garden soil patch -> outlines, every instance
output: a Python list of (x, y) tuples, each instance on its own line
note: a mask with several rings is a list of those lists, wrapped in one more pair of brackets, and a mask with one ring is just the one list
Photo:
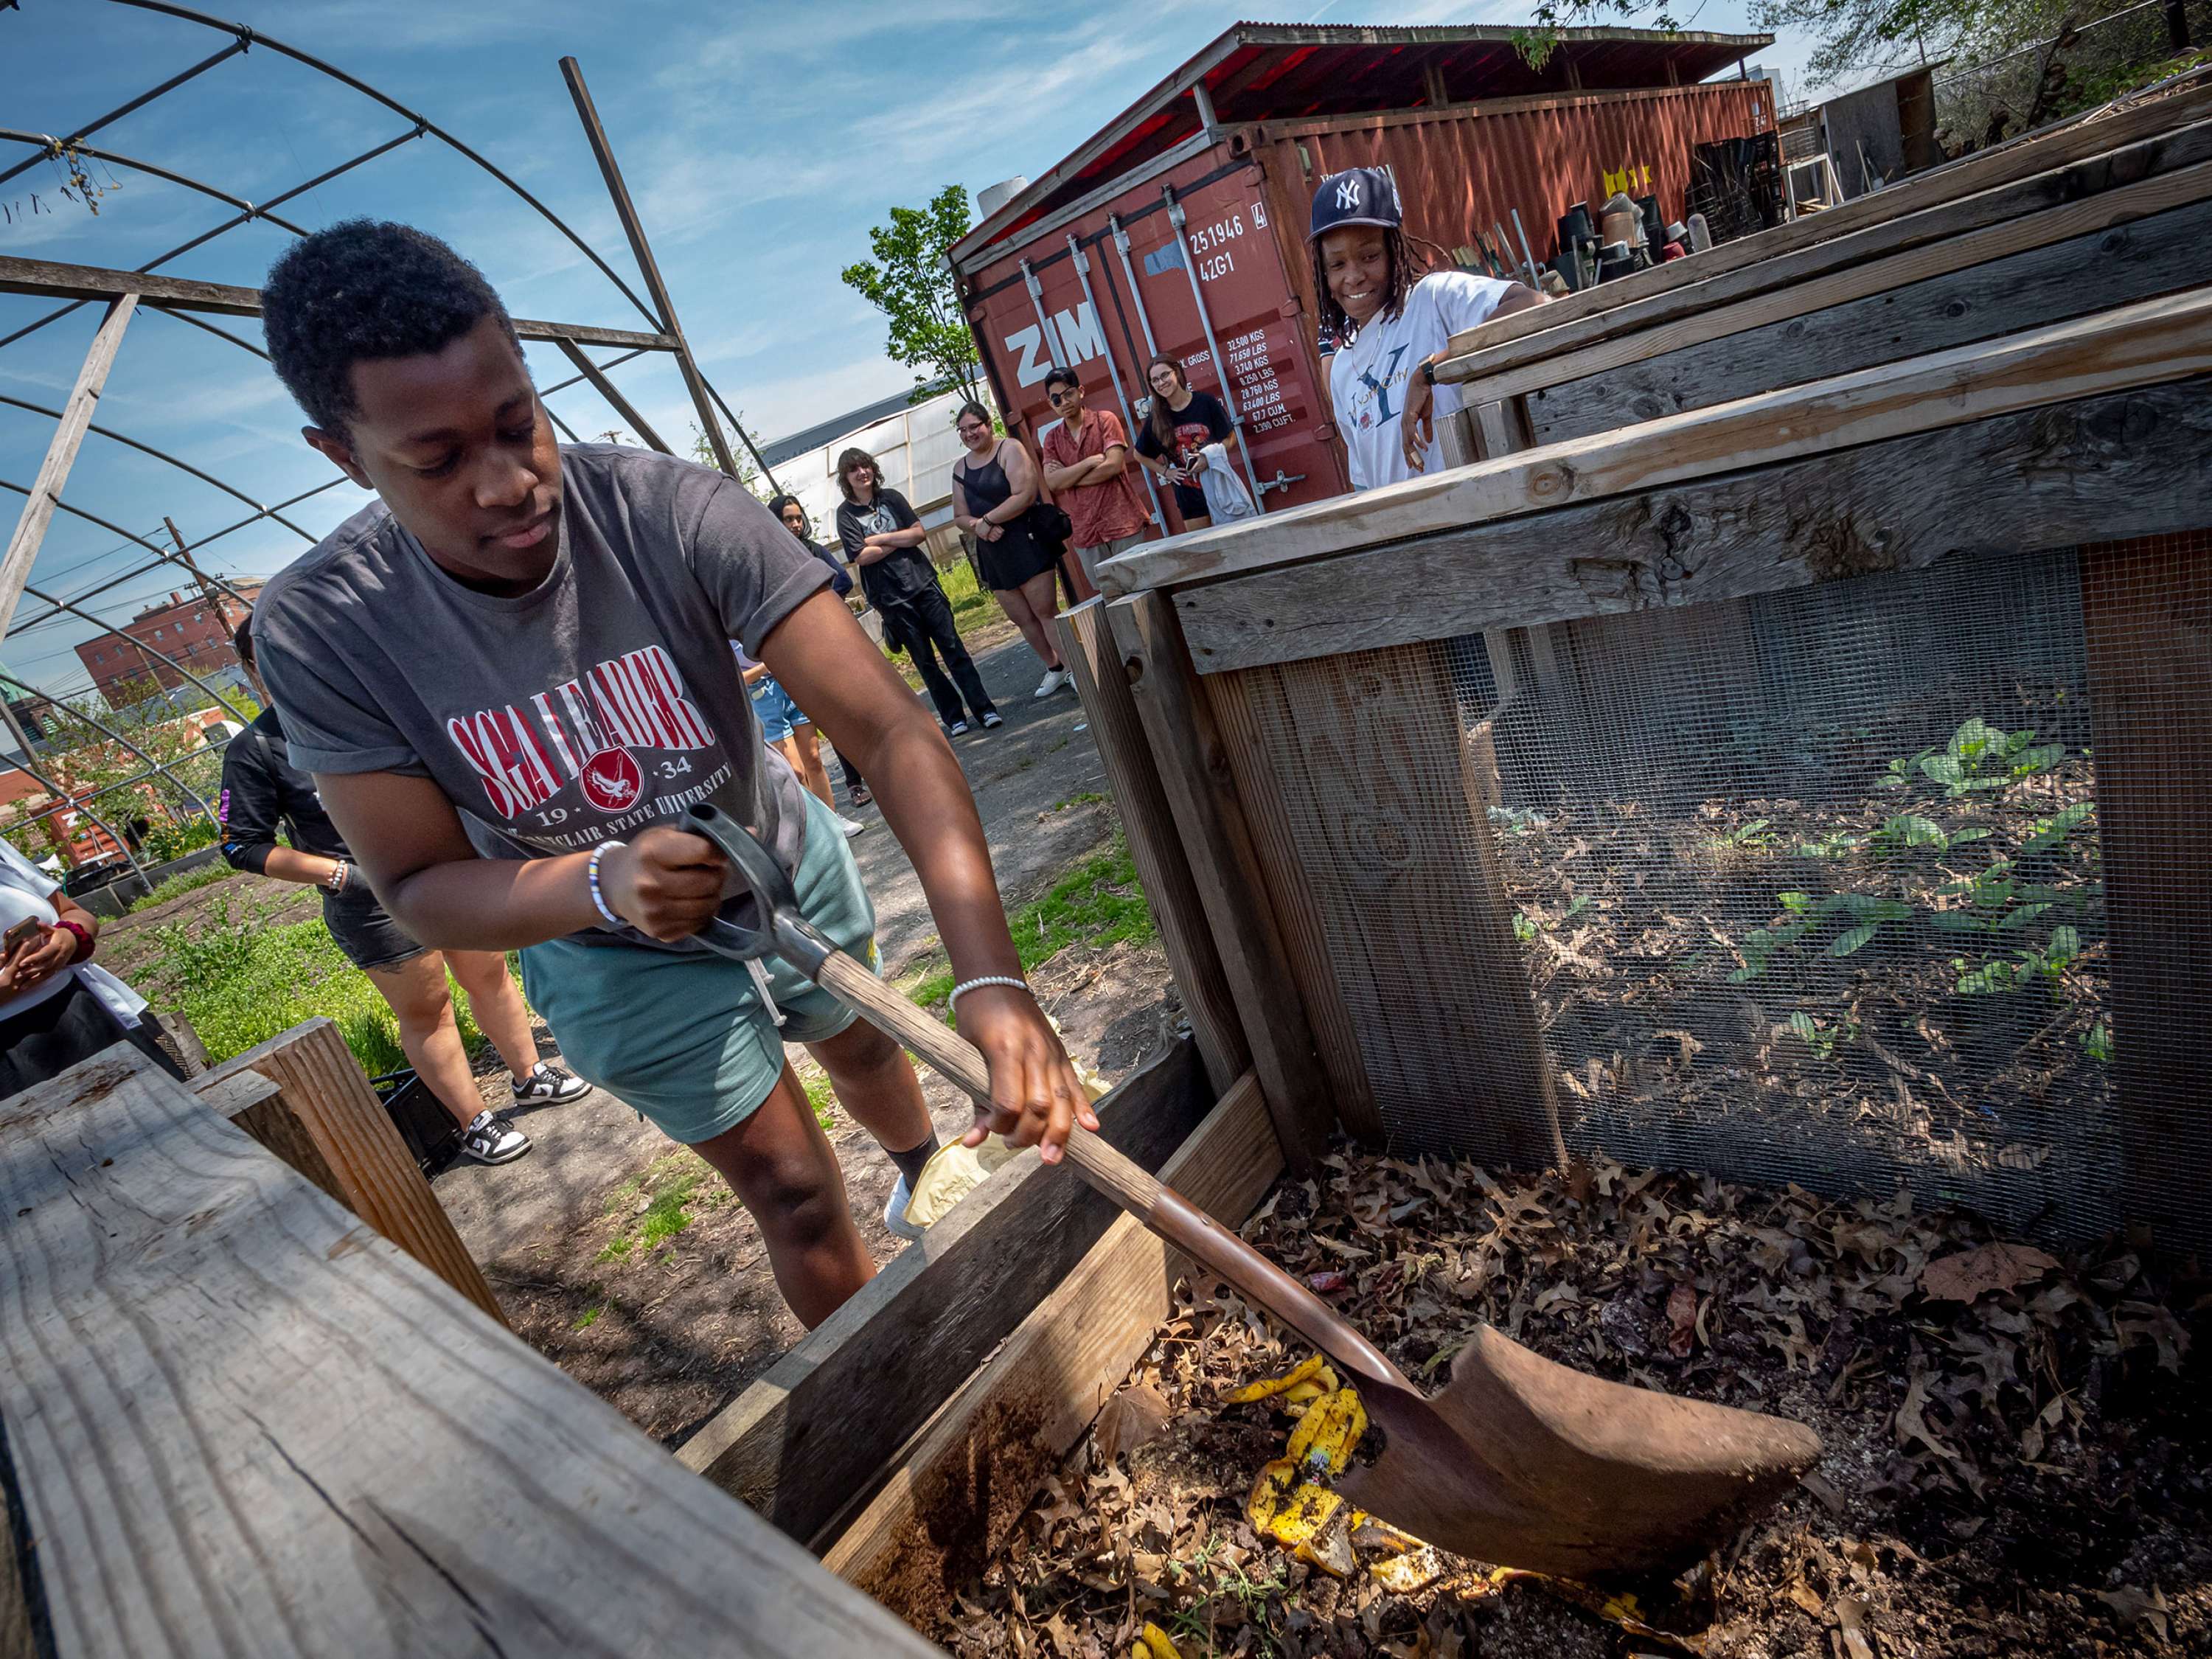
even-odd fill
[(1199, 1282), (994, 1564), (934, 1635), (958, 1656), (1126, 1656), (1151, 1626), (1183, 1656), (1709, 1656), (1712, 1657), (2200, 1654), (2212, 1649), (2212, 1422), (2203, 1343), (2207, 1285), (2165, 1281), (2121, 1243), (2060, 1255), (2013, 1243), (1963, 1213), (1917, 1212), (1909, 1196), (1850, 1203), (1622, 1166), (1601, 1157), (1541, 1177), (1494, 1176), (1469, 1164), (1413, 1163), (1346, 1151), (1327, 1158), (1314, 1182), (1280, 1183), (1243, 1231), (1255, 1245), (1314, 1285), (1416, 1379), (1437, 1382), (1474, 1322), (1489, 1322), (1546, 1356), (1612, 1378), (1805, 1420), (1824, 1437), (1825, 1457), (1796, 1492), (1680, 1575), (1588, 1589), (1402, 1547), (1369, 1528), (1352, 1532), (1339, 1577), (1254, 1530), (1246, 1503), (1295, 1425), (1278, 1399), (1226, 1405), (1230, 1390), (1289, 1369), (1305, 1356), (1222, 1286)]

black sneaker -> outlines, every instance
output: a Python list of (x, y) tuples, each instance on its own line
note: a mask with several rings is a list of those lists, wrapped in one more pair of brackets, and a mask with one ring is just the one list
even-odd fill
[(966, 734), (969, 729), (969, 724), (964, 719), (952, 723), (947, 728), (948, 737), (955, 737)]
[(462, 1133), (461, 1152), (467, 1158), (485, 1164), (499, 1164), (518, 1158), (532, 1150), (532, 1143), (525, 1134), (507, 1123), (503, 1115), (487, 1109), (480, 1113)]
[(516, 1106), (562, 1103), (580, 1097), (589, 1091), (592, 1085), (557, 1066), (541, 1060), (527, 1078), (511, 1079), (514, 1103)]
[(1003, 715), (994, 710), (982, 714), (981, 722), (986, 730), (994, 729), (1004, 724)]

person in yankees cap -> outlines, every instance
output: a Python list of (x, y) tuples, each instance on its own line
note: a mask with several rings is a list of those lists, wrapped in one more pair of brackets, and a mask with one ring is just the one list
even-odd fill
[(1460, 408), (1456, 386), (1435, 382), (1429, 372), (1448, 355), (1449, 336), (1498, 316), (1544, 302), (1540, 293), (1527, 285), (1454, 269), (1442, 250), (1406, 233), (1395, 184), (1386, 169), (1369, 167), (1340, 172), (1323, 178), (1315, 195), (1309, 240), (1323, 325), (1341, 343), (1330, 362), (1330, 389), (1336, 427), (1346, 444), (1354, 491), (1397, 482), (1440, 466), (1433, 421)]
[(945, 738), (830, 591), (831, 570), (732, 478), (641, 447), (557, 444), (505, 307), (481, 274), (444, 243), (406, 226), (353, 220), (305, 237), (276, 262), (261, 295), (270, 361), (309, 418), (306, 441), (379, 498), (267, 584), (253, 634), (289, 748), (385, 908), (425, 946), (520, 952), (526, 990), (574, 1071), (637, 1109), (721, 1172), (759, 1224), (780, 1290), (801, 1321), (816, 1326), (873, 1274), (833, 1152), (783, 1052), (787, 1039), (809, 1047), (844, 1105), (901, 1169), (886, 1224), (904, 1224), (905, 1193), (938, 1141), (904, 1052), (782, 961), (730, 963), (691, 939), (719, 909), (729, 872), (717, 848), (674, 823), (691, 803), (709, 799), (757, 835), (793, 878), (804, 914), (843, 951), (874, 962), (874, 916), (835, 817), (765, 745), (730, 641), (764, 664), (861, 771), (917, 872), (957, 977), (956, 1021), (988, 1060), (993, 1101), (968, 1138), (994, 1129), (1056, 1161), (1072, 1128), (1097, 1127), (1079, 1079), (1021, 975), (975, 802)]

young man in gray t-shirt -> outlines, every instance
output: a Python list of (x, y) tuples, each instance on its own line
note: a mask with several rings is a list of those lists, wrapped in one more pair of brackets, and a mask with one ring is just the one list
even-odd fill
[(807, 1042), (848, 1109), (899, 1163), (903, 1190), (937, 1143), (904, 1053), (774, 958), (763, 983), (690, 939), (718, 908), (727, 872), (712, 844), (668, 823), (695, 800), (711, 799), (757, 832), (793, 877), (804, 910), (841, 947), (873, 961), (872, 915), (843, 836), (762, 738), (728, 642), (741, 641), (859, 765), (919, 874), (957, 976), (956, 1018), (989, 1060), (995, 1105), (969, 1136), (994, 1128), (1055, 1158), (1073, 1125), (1097, 1126), (1058, 1038), (1022, 983), (972, 796), (936, 726), (827, 589), (830, 573), (733, 480), (635, 448), (557, 446), (505, 309), (479, 273), (442, 243), (406, 227), (354, 221), (306, 238), (276, 263), (262, 297), (271, 362), (311, 419), (306, 440), (380, 499), (270, 581), (257, 611), (256, 639), (290, 746), (389, 912), (428, 946), (522, 951), (526, 986), (574, 1069), (641, 1109), (722, 1172), (760, 1223), (781, 1289), (803, 1321), (816, 1325), (872, 1274), (831, 1150), (782, 1054), (785, 1038)]

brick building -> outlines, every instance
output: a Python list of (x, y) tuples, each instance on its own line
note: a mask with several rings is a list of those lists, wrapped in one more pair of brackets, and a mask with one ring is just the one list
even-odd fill
[[(216, 592), (212, 600), (198, 591), (171, 593), (165, 600), (145, 608), (121, 630), (130, 640), (108, 633), (76, 646), (76, 651), (103, 698), (113, 708), (137, 701), (149, 684), (168, 691), (188, 684), (179, 674), (131, 641), (140, 640), (203, 678), (219, 684), (242, 684), (242, 672), (229, 638), (248, 608), (227, 592)], [(263, 584), (257, 580), (236, 584), (249, 605), (257, 596)]]

